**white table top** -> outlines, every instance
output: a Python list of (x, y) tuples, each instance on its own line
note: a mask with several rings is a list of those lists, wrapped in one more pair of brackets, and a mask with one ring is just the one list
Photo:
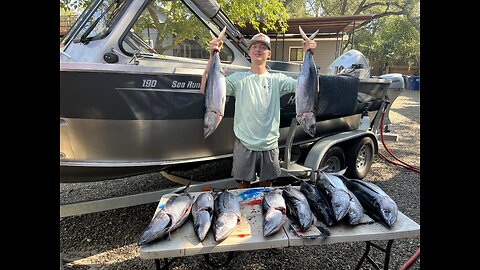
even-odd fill
[[(262, 225), (263, 218), (261, 206), (262, 192), (266, 188), (250, 188), (229, 190), (239, 197), (241, 208), (241, 221), (236, 228), (224, 241), (217, 243), (214, 239), (211, 228), (204, 241), (200, 242), (194, 232), (192, 219), (190, 218), (179, 228), (171, 233), (171, 239), (165, 239), (140, 247), (140, 258), (145, 259), (155, 259), (187, 256), (210, 253), (260, 249), (307, 245), (316, 245), (346, 242), (380, 240), (387, 240), (403, 238), (412, 238), (420, 235), (420, 225), (415, 222), (400, 212), (393, 226), (388, 228), (378, 223), (352, 226), (340, 224), (328, 227), (331, 233), (329, 237), (321, 237), (314, 239), (306, 239), (295, 235), (289, 228), (292, 221), (288, 218), (282, 229), (270, 237), (264, 237)], [(157, 211), (162, 207), (171, 194), (165, 194), (158, 203)], [(196, 198), (201, 192), (193, 192), (190, 194)]]

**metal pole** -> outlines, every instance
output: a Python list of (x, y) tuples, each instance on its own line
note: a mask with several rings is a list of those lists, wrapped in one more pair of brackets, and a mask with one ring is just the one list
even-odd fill
[(337, 32), (336, 41), (335, 55), (334, 59), (336, 59), (338, 57), (339, 53), (339, 47), (338, 49), (339, 43), (339, 32)]
[(355, 20), (353, 23), (352, 38), (351, 49), (354, 49), (354, 40), (355, 26)]
[(277, 55), (278, 41), (278, 32), (275, 37), (275, 46), (274, 59), (277, 60), (276, 53)]

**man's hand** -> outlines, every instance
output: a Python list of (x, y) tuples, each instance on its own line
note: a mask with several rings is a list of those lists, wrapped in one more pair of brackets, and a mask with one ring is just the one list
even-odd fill
[(303, 40), (302, 43), (303, 47), (303, 51), (306, 52), (309, 50), (313, 53), (317, 46), (317, 42), (315, 40), (311, 40), (310, 39), (306, 40)]
[(210, 55), (212, 55), (214, 51), (216, 51), (220, 52), (221, 49), (223, 45), (223, 40), (216, 38), (210, 41), (208, 45), (209, 47)]

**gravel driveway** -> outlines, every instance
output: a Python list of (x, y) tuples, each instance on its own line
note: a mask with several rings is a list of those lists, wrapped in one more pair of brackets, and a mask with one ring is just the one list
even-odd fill
[[(144, 260), (139, 257), (139, 249), (136, 244), (139, 236), (151, 218), (158, 203), (149, 204), (71, 217), (60, 218), (60, 251), (64, 269), (87, 269), (91, 270), (122, 269), (155, 269), (154, 260)], [(365, 242), (353, 242), (318, 246), (291, 247), (275, 250), (239, 251), (229, 265), (220, 269), (303, 269), (354, 269), (365, 248)], [(420, 91), (404, 90), (394, 103), (390, 112), (391, 132), (399, 135), (399, 141), (385, 141), (386, 145), (395, 156), (406, 163), (416, 166), (420, 166)], [(420, 177), (419, 173), (391, 164), (377, 155), (371, 169), (365, 180), (374, 182), (395, 200), (400, 211), (420, 225)], [(126, 194), (123, 190), (127, 190), (131, 194), (140, 191), (147, 191), (178, 185), (171, 182), (164, 183), (158, 173), (154, 173), (123, 179), (83, 184), (60, 184), (61, 203)], [(390, 261), (390, 269), (399, 269), (415, 252), (420, 245), (420, 237), (405, 239), (398, 239), (393, 242)], [(200, 269), (211, 268), (205, 262), (202, 255), (179, 258), (172, 263), (171, 269)], [(383, 262), (384, 254), (373, 249), (370, 253), (372, 258), (379, 263)], [(408, 269), (420, 269), (420, 258)], [(364, 263), (362, 269), (374, 269), (370, 264)], [(385, 247), (386, 241), (374, 241), (378, 245)], [(388, 157), (384, 147), (380, 145), (380, 152)], [(217, 168), (226, 168), (221, 163)]]

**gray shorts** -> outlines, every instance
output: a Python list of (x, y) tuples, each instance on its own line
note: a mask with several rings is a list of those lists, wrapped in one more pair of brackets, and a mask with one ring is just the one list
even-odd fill
[(233, 156), (233, 162), (232, 175), (236, 180), (240, 180), (252, 182), (256, 182), (256, 176), (257, 174), (260, 181), (264, 181), (273, 180), (279, 177), (281, 173), (279, 162), (279, 151), (278, 147), (274, 149), (265, 151), (253, 151), (248, 149), (242, 144), (238, 138), (235, 141)]

